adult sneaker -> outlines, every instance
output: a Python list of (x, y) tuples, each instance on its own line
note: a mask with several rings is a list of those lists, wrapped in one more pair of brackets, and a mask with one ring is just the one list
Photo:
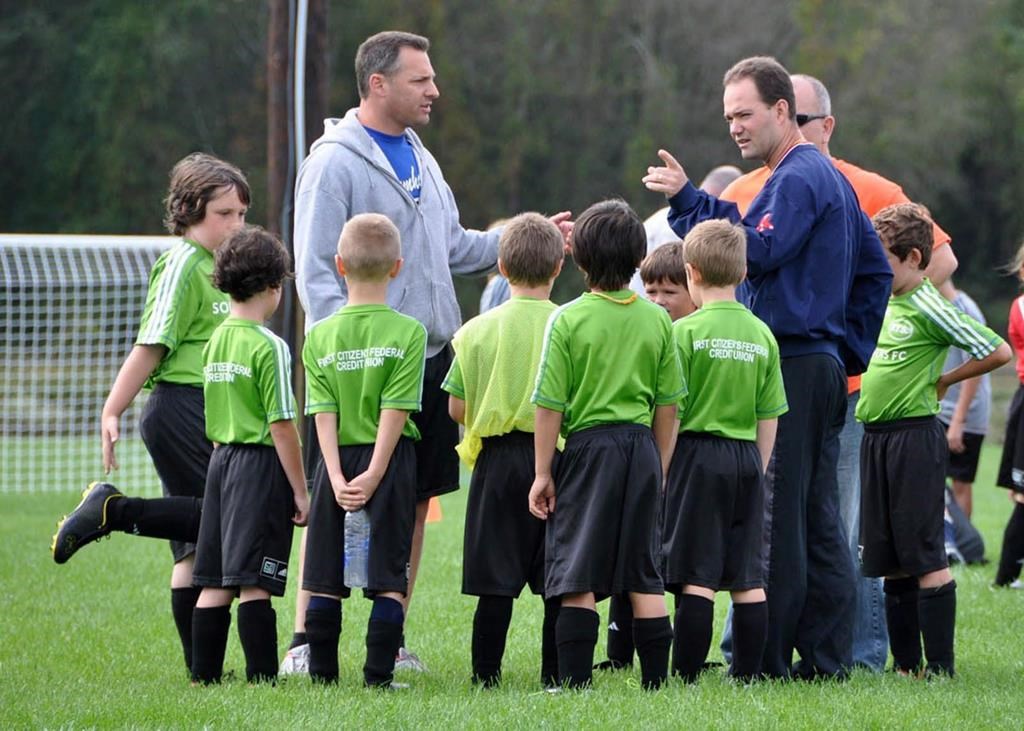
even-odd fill
[(71, 513), (63, 517), (57, 524), (57, 531), (52, 540), (51, 551), (56, 563), (63, 564), (82, 547), (107, 535), (111, 532), (107, 517), (107, 508), (110, 500), (124, 495), (111, 484), (103, 482), (92, 482), (82, 494), (82, 500)]
[(303, 644), (290, 648), (287, 652), (281, 663), (279, 671), (279, 675), (304, 675), (309, 673), (309, 644)]
[(425, 664), (419, 659), (417, 655), (408, 651), (405, 647), (400, 647), (395, 659), (395, 670), (409, 670), (422, 673), (427, 671)]

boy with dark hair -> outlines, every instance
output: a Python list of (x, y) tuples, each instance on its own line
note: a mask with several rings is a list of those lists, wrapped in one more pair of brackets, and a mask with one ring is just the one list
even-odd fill
[[(535, 433), (535, 477), (529, 496), (531, 513), (547, 522), (545, 596), (562, 598), (556, 626), (560, 683), (575, 689), (590, 684), (599, 621), (595, 608), (595, 598), (629, 592), (634, 612), (633, 630), (645, 688), (658, 688), (666, 679), (671, 633), (660, 572), (660, 534), (658, 519), (662, 483), (677, 436), (676, 403), (685, 391), (666, 311), (625, 288), (646, 252), (646, 238), (642, 222), (625, 201), (609, 200), (592, 205), (577, 221), (573, 234), (573, 253), (591, 291), (556, 310), (548, 321), (533, 401), (537, 406)], [(566, 447), (555, 472), (551, 471), (559, 431), (566, 437)]]
[(421, 323), (386, 306), (387, 287), (402, 266), (399, 232), (386, 216), (360, 213), (344, 224), (335, 263), (348, 288), (348, 302), (333, 315), (315, 324), (308, 333), (302, 354), (307, 376), (306, 413), (314, 416), (322, 457), (315, 474), (302, 588), (312, 593), (305, 616), (310, 676), (317, 682), (335, 682), (338, 677), (338, 645), (341, 628), (341, 599), (351, 593), (343, 583), (345, 512), (365, 509), (370, 523), (368, 578), (365, 594), (374, 601), (367, 628), (364, 682), (370, 687), (390, 687), (404, 624), (403, 598), (406, 594), (416, 506), (414, 441), (421, 436), (408, 414), (421, 408), (427, 334)]
[[(465, 435), (457, 449), (464, 463), (473, 469), (466, 513), (462, 593), (479, 596), (472, 629), (472, 681), (489, 688), (498, 684), (513, 604), (525, 585), (543, 598), (544, 582), (544, 523), (528, 513), (525, 505), (532, 482), (535, 457), (533, 447), (535, 410), (530, 398), (536, 378), (546, 323), (556, 306), (549, 300), (552, 284), (560, 272), (564, 257), (564, 241), (557, 227), (538, 213), (524, 213), (507, 222), (500, 237), (498, 268), (510, 285), (511, 299), (466, 323), (454, 336), (455, 359), (442, 387), (448, 392), (451, 417), (466, 426)], [(557, 654), (553, 637), (560, 599), (546, 599), (542, 636), (542, 682), (550, 687), (557, 684)]]
[[(661, 245), (649, 254), (640, 264), (639, 273), (647, 298), (665, 309), (673, 322), (689, 315), (697, 309), (688, 291), (683, 253), (683, 242), (678, 241)], [(632, 630), (632, 608), (628, 595), (616, 595), (611, 597), (609, 604), (609, 620), (607, 638), (607, 659), (595, 665), (595, 669), (611, 670), (632, 666), (634, 653)]]
[[(886, 614), (895, 671), (905, 674), (918, 674), (922, 664), (922, 638), (928, 673), (954, 675), (955, 582), (947, 566), (943, 528), (944, 490), (947, 444), (945, 433), (935, 416), (948, 386), (993, 370), (1011, 359), (1011, 349), (998, 335), (945, 300), (923, 274), (930, 261), (934, 224), (922, 207), (909, 203), (886, 207), (872, 219), (886, 252), (895, 277), (877, 348), (864, 375), (855, 417), (865, 425), (865, 435), (861, 446), (862, 508), (861, 539), (863, 575), (884, 577)], [(937, 378), (951, 344), (969, 353), (972, 359)]]
[(764, 563), (764, 489), (762, 478), (773, 448), (778, 417), (788, 410), (782, 379), (778, 346), (768, 327), (735, 299), (735, 291), (746, 275), (746, 238), (743, 229), (722, 219), (697, 224), (685, 238), (685, 265), (693, 300), (701, 309), (674, 325), (673, 332), (689, 393), (680, 411), (680, 435), (669, 471), (664, 518), (665, 586), (676, 595), (673, 670), (689, 682), (695, 681), (704, 664), (712, 637), (715, 591), (730, 590), (735, 607), (732, 676), (747, 681), (760, 676), (767, 626)]
[(252, 193), (244, 175), (232, 164), (203, 153), (194, 153), (180, 160), (171, 171), (164, 222), (168, 230), (183, 239), (160, 257), (151, 269), (148, 293), (135, 346), (122, 365), (104, 405), (101, 420), (102, 455), (105, 474), (118, 467), (115, 454), (120, 418), (142, 388), (152, 389), (140, 419), (139, 430), (161, 482), (165, 498), (156, 500), (124, 497), (113, 485), (101, 481), (90, 485), (76, 509), (59, 523), (51, 548), (55, 562), (64, 564), (79, 548), (116, 530), (152, 537), (169, 538), (174, 562), (171, 578), (171, 606), (187, 667), (192, 663), (192, 615), (200, 590), (192, 585), (193, 543), (180, 538), (196, 536), (204, 487), (213, 446), (206, 437), (203, 395), (203, 350), (213, 331), (228, 316), (228, 298), (211, 284), (215, 250), (243, 224)]
[(230, 316), (215, 330), (204, 351), (204, 390), (207, 437), (216, 445), (208, 470), (192, 583), (202, 589), (193, 614), (192, 681), (206, 684), (220, 682), (230, 620), (230, 604), (238, 596), (238, 632), (246, 660), (246, 675), (249, 682), (275, 679), (277, 668), (276, 616), (269, 597), (284, 596), (293, 525), (305, 525), (309, 506), (295, 416), (295, 403), (291, 388), (291, 357), (286, 343), (263, 325), (280, 303), (283, 281), (288, 275), (289, 255), (277, 237), (255, 226), (237, 232), (217, 253), (212, 284), (231, 296)]

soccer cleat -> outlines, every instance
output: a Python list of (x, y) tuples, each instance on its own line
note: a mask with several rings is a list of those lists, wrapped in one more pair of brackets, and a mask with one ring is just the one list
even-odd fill
[(422, 673), (427, 671), (425, 664), (414, 653), (408, 652), (406, 648), (400, 647), (396, 656), (394, 670), (409, 670)]
[(309, 673), (309, 644), (303, 644), (290, 648), (287, 652), (281, 663), (279, 671), (279, 675), (305, 675)]
[(107, 520), (107, 505), (112, 498), (123, 497), (122, 493), (111, 484), (102, 482), (92, 482), (82, 494), (82, 499), (73, 511), (58, 522), (57, 531), (52, 540), (51, 551), (56, 563), (63, 564), (83, 546), (109, 534), (111, 530)]

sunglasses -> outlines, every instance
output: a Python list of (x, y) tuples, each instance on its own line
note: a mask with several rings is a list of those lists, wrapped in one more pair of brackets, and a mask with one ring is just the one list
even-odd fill
[(824, 119), (830, 115), (822, 114), (798, 114), (796, 116), (796, 120), (799, 126), (801, 127), (805, 125), (810, 121)]

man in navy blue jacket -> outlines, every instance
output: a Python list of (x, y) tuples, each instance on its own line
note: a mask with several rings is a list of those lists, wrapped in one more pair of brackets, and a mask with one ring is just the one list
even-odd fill
[(669, 223), (681, 238), (700, 221), (722, 217), (743, 224), (747, 232), (748, 279), (741, 295), (752, 311), (770, 327), (778, 340), (790, 412), (780, 418), (774, 455), (768, 586), (768, 639), (763, 666), (768, 677), (791, 677), (793, 649), (800, 653), (799, 676), (844, 678), (851, 664), (854, 572), (838, 510), (836, 471), (838, 436), (845, 418), (846, 375), (863, 372), (873, 352), (890, 292), (892, 274), (879, 241), (849, 184), (830, 161), (803, 138), (796, 120), (793, 88), (787, 70), (772, 58), (756, 57), (740, 61), (724, 75), (724, 117), (744, 159), (761, 159), (773, 172), (743, 218), (734, 205), (697, 190), (674, 157), (662, 149), (658, 153), (665, 165), (647, 168), (644, 185), (669, 197)]

